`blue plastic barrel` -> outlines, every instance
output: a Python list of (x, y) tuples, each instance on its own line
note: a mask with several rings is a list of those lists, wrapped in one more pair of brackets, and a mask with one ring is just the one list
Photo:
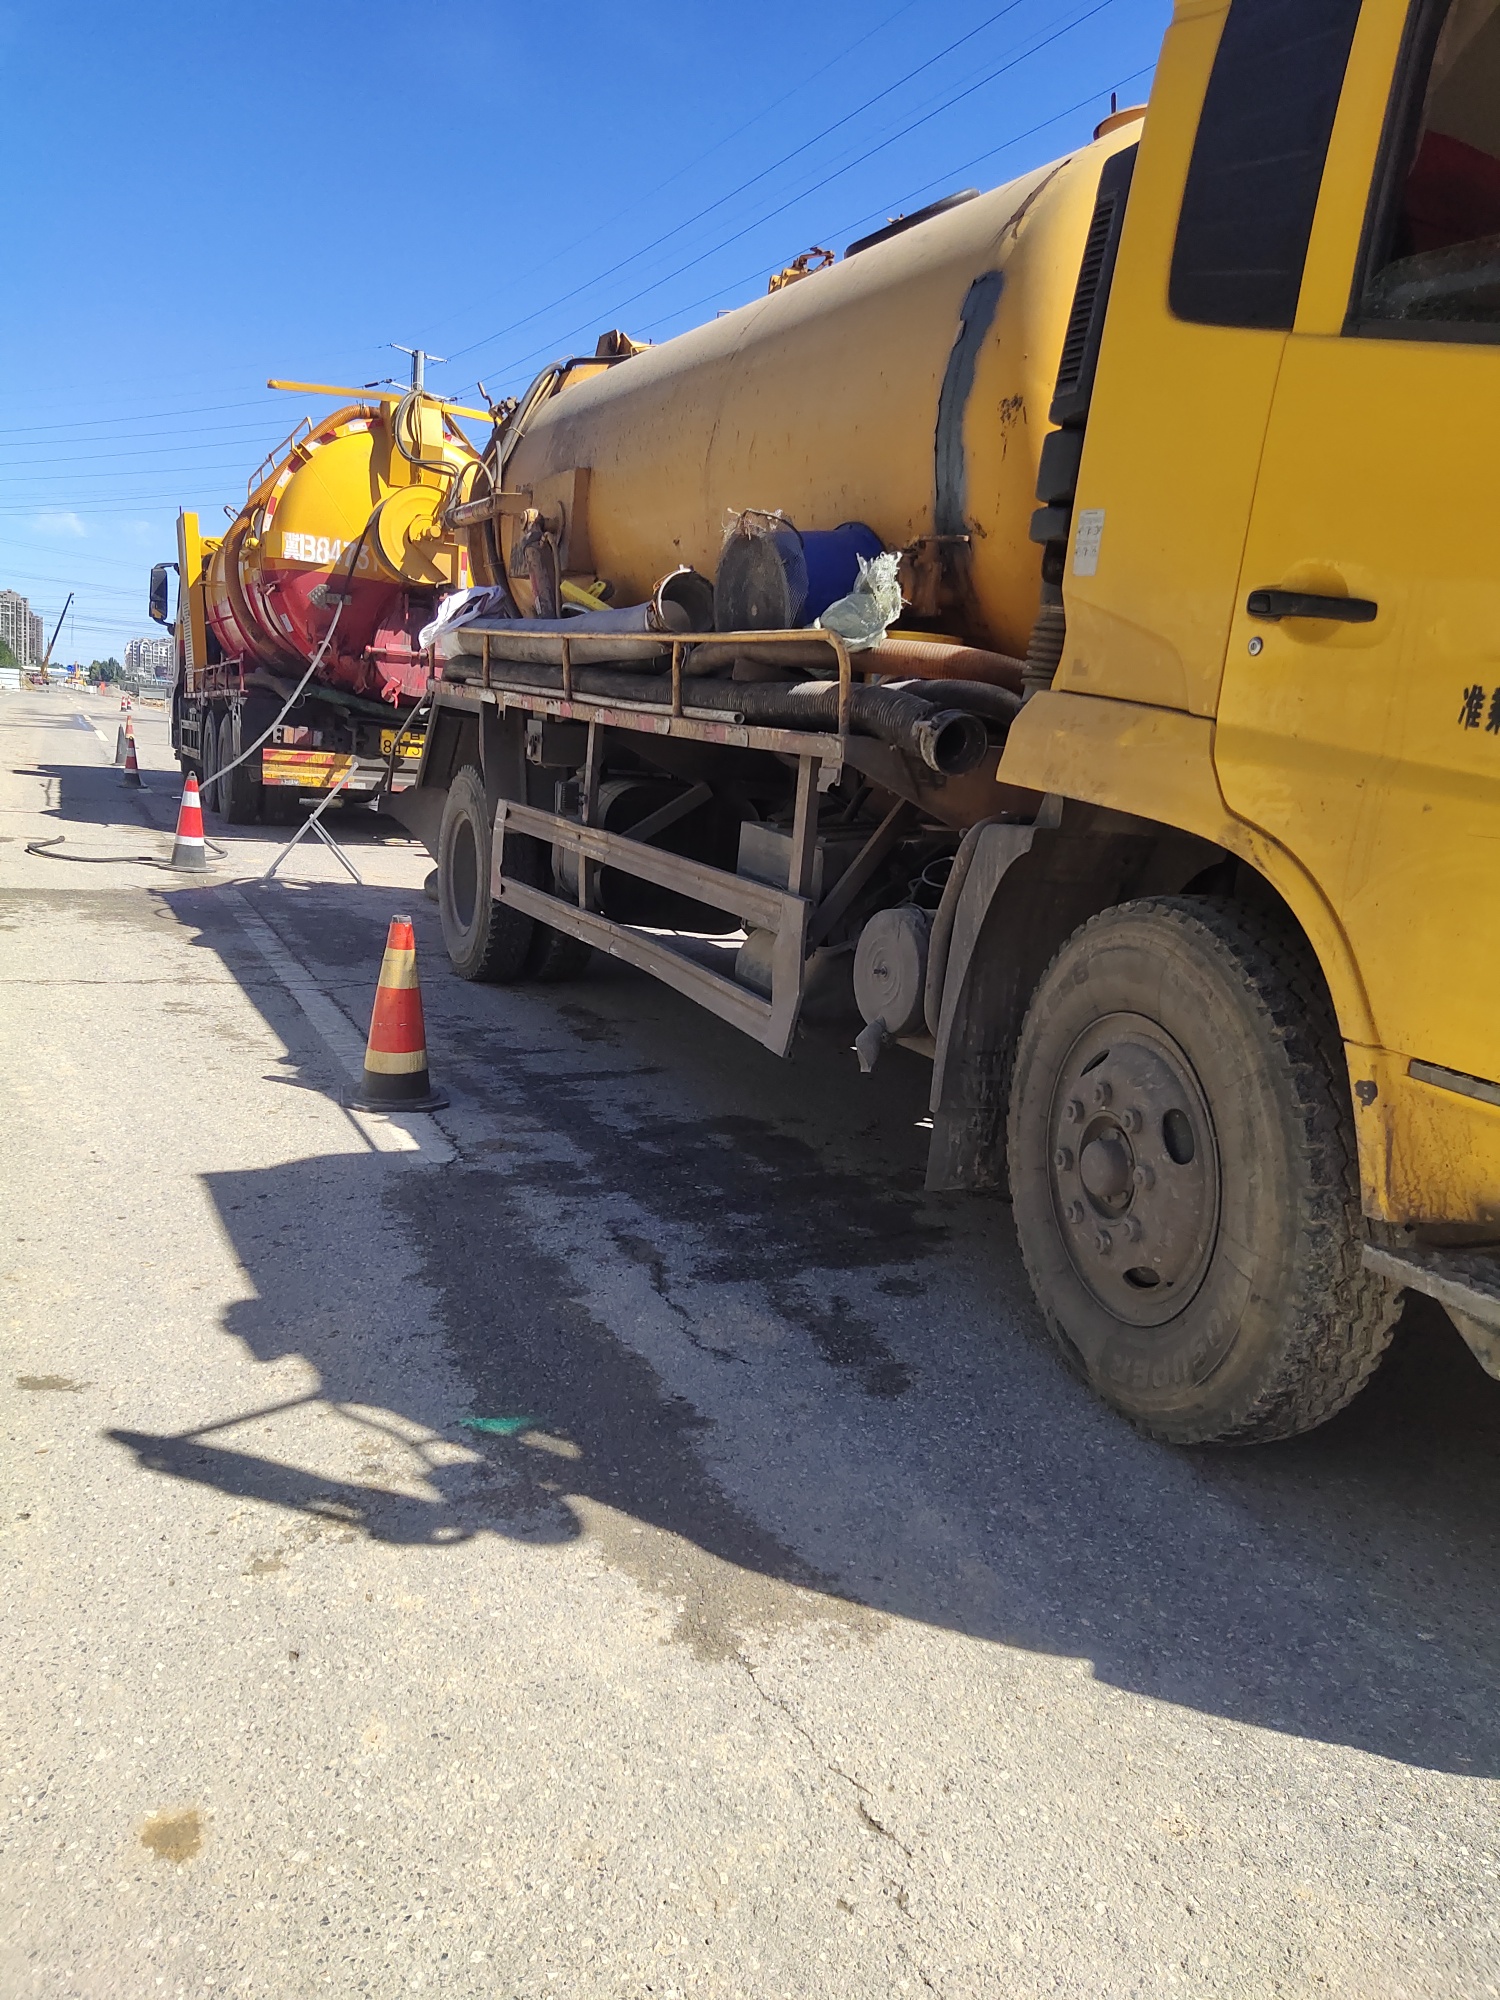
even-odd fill
[(858, 558), (869, 560), (883, 551), (883, 540), (871, 529), (860, 522), (847, 522), (830, 531), (811, 531), (801, 535), (802, 553), (807, 575), (807, 590), (799, 623), (812, 624), (830, 604), (851, 592), (858, 578)]
[(850, 592), (857, 581), (859, 557), (871, 558), (884, 548), (880, 537), (863, 523), (849, 522), (831, 530), (801, 532), (783, 519), (747, 516), (747, 529), (732, 535), (724, 545), (715, 581), (715, 624), (719, 631), (788, 629), (813, 623), (829, 605)]

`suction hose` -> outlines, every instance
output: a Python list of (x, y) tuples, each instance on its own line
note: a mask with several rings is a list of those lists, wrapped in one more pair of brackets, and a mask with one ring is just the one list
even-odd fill
[(882, 684), (887, 688), (912, 693), (931, 701), (940, 699), (948, 705), (980, 718), (1001, 730), (1006, 729), (1018, 713), (1022, 704), (1022, 696), (1006, 687), (988, 683), (957, 680), (889, 681)]
[[(851, 689), (850, 724), (857, 733), (877, 738), (943, 776), (956, 777), (976, 768), (990, 752), (988, 733), (981, 717), (957, 704), (943, 706), (900, 688), (856, 685)], [(684, 688), (686, 703), (695, 709), (738, 714), (750, 722), (791, 729), (836, 730), (838, 722), (838, 684), (832, 681), (807, 681), (789, 684), (732, 682), (705, 678), (689, 681)], [(572, 672), (573, 690), (602, 700), (613, 698), (663, 707), (663, 676), (578, 665)], [(559, 665), (492, 658), (491, 673), (500, 684), (554, 692), (562, 687)], [(471, 678), (467, 672), (454, 673), (455, 661), (445, 669), (445, 678)]]

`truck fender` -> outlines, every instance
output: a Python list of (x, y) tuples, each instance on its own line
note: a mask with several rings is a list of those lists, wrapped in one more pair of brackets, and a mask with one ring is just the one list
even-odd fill
[[(1003, 1137), (1016, 1044), (1033, 990), (1059, 948), (1080, 925), (1106, 908), (1140, 895), (1175, 893), (1223, 859), (1223, 850), (1197, 837), (1125, 815), (1048, 797), (1031, 825), (992, 823), (981, 828), (956, 893), (942, 982), (930, 1109), (933, 1123), (927, 1173), (929, 1190), (1006, 1190)], [(946, 914), (940, 910), (935, 930), (943, 928)]]
[(486, 701), (480, 707), (479, 740), (480, 764), (492, 818), (501, 798), (524, 803), (527, 799), (525, 748), (526, 716), (520, 710), (504, 710), (496, 702)]
[(439, 831), (447, 793), (456, 772), (468, 764), (481, 765), (481, 724), (473, 711), (443, 699), (440, 693), (434, 700), (423, 743), (423, 749), (416, 784), (390, 795), (385, 809), (436, 857)]

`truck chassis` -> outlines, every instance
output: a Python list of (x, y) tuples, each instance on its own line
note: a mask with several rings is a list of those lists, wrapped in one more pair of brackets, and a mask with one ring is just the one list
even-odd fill
[(260, 685), (237, 664), (199, 669), (177, 683), (171, 707), (172, 744), (182, 768), (198, 777), (205, 807), (234, 825), (294, 815), (298, 802), (337, 788), (350, 803), (368, 804), (414, 783), (420, 765), (422, 734), (421, 722), (399, 729), (400, 716), (381, 714), (376, 706), (315, 687), (299, 698), (276, 727), (263, 748), (221, 779), (219, 774), (276, 720), (288, 694)]

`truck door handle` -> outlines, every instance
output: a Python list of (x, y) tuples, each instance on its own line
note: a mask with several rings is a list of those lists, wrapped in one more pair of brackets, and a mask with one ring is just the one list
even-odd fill
[(1373, 622), (1378, 614), (1378, 605), (1374, 601), (1362, 598), (1309, 594), (1272, 588), (1252, 590), (1247, 600), (1246, 609), (1250, 617), (1274, 622), (1290, 617), (1358, 623)]

